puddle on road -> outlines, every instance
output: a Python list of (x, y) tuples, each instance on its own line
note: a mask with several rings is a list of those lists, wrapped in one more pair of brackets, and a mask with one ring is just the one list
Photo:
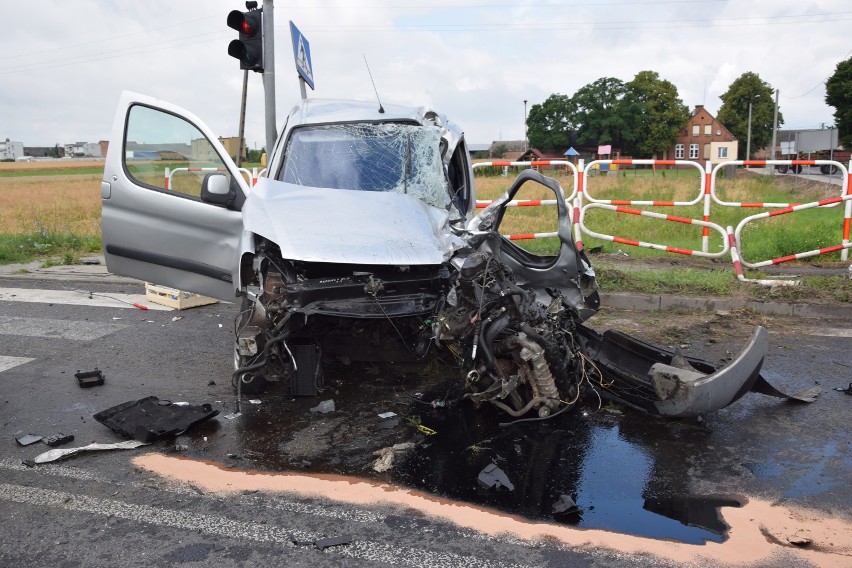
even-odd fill
[[(549, 420), (501, 427), (498, 422), (507, 418), (486, 404), (476, 409), (467, 400), (450, 407), (432, 407), (428, 402), (454, 398), (452, 383), (441, 381), (415, 400), (410, 395), (414, 380), (401, 379), (395, 397), (384, 381), (357, 384), (357, 388), (336, 393), (338, 412), (314, 417), (306, 410), (317, 402), (314, 398), (287, 402), (268, 397), (260, 406), (244, 405), (244, 414), (235, 425), (240, 450), (254, 466), (274, 471), (293, 470), (315, 473), (334, 473), (384, 480), (422, 490), (439, 497), (487, 507), (529, 519), (695, 544), (725, 541), (728, 528), (719, 515), (720, 507), (740, 507), (743, 500), (737, 497), (691, 495), (687, 461), (691, 445), (705, 446), (707, 432), (702, 427), (686, 424), (674, 426), (639, 415), (579, 411)], [(411, 440), (419, 442), (413, 450), (398, 457), (392, 470), (380, 478), (367, 467), (376, 449)], [(512, 491), (482, 488), (476, 480), (481, 470), (493, 462), (502, 469), (516, 488)], [(382, 410), (392, 409), (401, 416), (401, 425), (392, 430), (375, 430), (377, 406)], [(553, 506), (565, 494), (577, 503), (577, 511), (554, 515)], [(438, 432), (425, 437), (406, 424), (406, 416)]]
[[(629, 420), (607, 420), (578, 413), (548, 421), (501, 428), (497, 422), (501, 417), (486, 407), (476, 411), (468, 405), (461, 405), (454, 411), (433, 412), (421, 419), (438, 433), (412, 451), (392, 473), (394, 481), (453, 499), (486, 506), (531, 519), (563, 523), (585, 528), (596, 528), (660, 539), (673, 539), (687, 543), (722, 542), (728, 528), (719, 515), (719, 507), (740, 507), (745, 500), (735, 497), (689, 495), (687, 465), (676, 456), (664, 456), (664, 446), (645, 445), (621, 431), (632, 424)], [(515, 487), (513, 491), (483, 488), (477, 482), (478, 473), (492, 462), (504, 471)], [(578, 510), (571, 514), (554, 514), (553, 505), (565, 494), (577, 504)]]

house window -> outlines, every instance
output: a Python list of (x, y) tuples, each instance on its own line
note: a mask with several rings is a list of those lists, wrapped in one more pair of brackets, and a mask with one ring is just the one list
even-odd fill
[(712, 125), (710, 124), (706, 124), (704, 128), (704, 134), (708, 136), (711, 135), (712, 135)]
[(717, 150), (717, 157), (720, 158), (727, 158), (728, 156), (728, 148), (724, 146), (720, 146)]
[(699, 154), (699, 145), (697, 144), (690, 144), (689, 149), (689, 158), (692, 159), (697, 159)]
[(698, 136), (700, 133), (700, 125), (696, 124), (695, 123), (692, 127), (692, 135), (694, 136)]
[(675, 159), (683, 159), (684, 157), (685, 144), (676, 144), (675, 149)]

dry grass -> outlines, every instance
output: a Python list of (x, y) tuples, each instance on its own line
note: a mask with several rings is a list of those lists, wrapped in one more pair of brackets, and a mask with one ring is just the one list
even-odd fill
[(95, 168), (103, 168), (105, 162), (95, 160), (89, 161), (67, 160), (44, 160), (46, 161), (26, 162), (6, 162), (0, 163), (0, 172), (19, 172), (40, 171), (63, 170), (75, 170)]
[[(100, 182), (102, 176), (91, 174), (0, 178), (0, 234), (18, 234), (40, 232), (70, 234), (81, 236), (100, 236)], [(39, 164), (28, 163), (4, 164), (4, 166), (30, 166)]]

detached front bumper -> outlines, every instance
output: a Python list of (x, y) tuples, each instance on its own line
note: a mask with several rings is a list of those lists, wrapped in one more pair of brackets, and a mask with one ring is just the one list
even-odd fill
[(705, 360), (684, 356), (678, 351), (673, 351), (646, 343), (620, 332), (609, 330), (602, 335), (581, 326), (580, 331), (584, 339), (587, 354), (600, 369), (611, 386), (602, 392), (605, 396), (652, 414), (670, 417), (694, 417), (723, 408), (737, 400), (753, 388), (760, 377), (760, 371), (768, 349), (768, 334), (764, 328), (757, 326), (750, 340), (737, 357), (720, 369)]

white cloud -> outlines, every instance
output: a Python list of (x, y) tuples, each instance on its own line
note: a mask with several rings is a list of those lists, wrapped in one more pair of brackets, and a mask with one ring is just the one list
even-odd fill
[[(462, 6), (443, 0), (428, 4), (413, 0), (360, 0), (356, 2), (300, 2), (275, 4), (278, 122), (299, 97), (287, 22), (292, 18), (310, 40), (317, 90), (312, 97), (369, 99), (375, 97), (362, 57), (366, 54), (384, 103), (433, 105), (465, 129), (472, 143), (523, 137), (523, 100), (535, 105), (554, 92), (569, 94), (604, 75), (628, 81), (640, 70), (651, 69), (674, 83), (688, 107), (704, 103), (712, 113), (718, 110), (721, 95), (738, 75), (750, 70), (781, 91), (781, 108), (788, 126), (804, 128), (831, 122), (833, 109), (825, 105), (823, 82), (849, 53), (848, 30), (852, 9), (844, 0), (801, 3), (713, 1), (590, 0), (581, 4), (548, 1), (466, 0)], [(167, 2), (160, 0), (141, 2), (36, 0), (25, 5), (5, 2), (0, 7), (0, 19), (6, 23), (0, 42), (0, 136), (36, 145), (107, 139), (120, 90), (129, 89), (160, 97), (191, 110), (222, 135), (236, 135), (242, 75), (225, 47), (236, 34), (224, 25), (227, 12), (243, 7), (240, 2)], [(263, 92), (260, 75), (250, 73), (246, 140), (250, 146), (263, 145)]]

